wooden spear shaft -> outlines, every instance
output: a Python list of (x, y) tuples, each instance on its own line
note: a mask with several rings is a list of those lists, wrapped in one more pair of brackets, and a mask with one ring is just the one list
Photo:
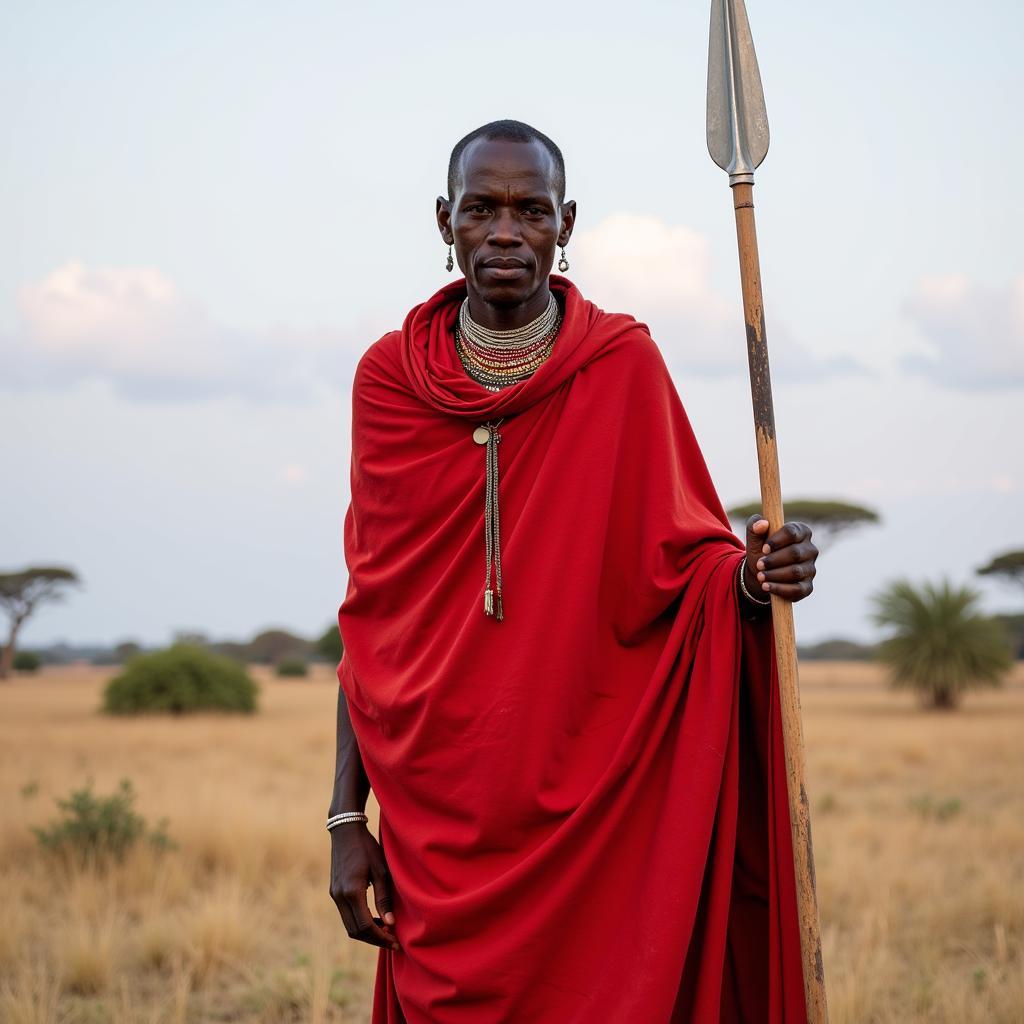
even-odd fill
[[(707, 111), (707, 143), (711, 159), (729, 175), (736, 221), (751, 388), (762, 501), (771, 534), (784, 523), (753, 202), (754, 172), (768, 152), (769, 130), (762, 86), (744, 0), (711, 0)], [(795, 637), (792, 604), (772, 593), (771, 600), (784, 744), (807, 1019), (812, 1024), (825, 1024), (828, 1020), (805, 774)]]
[[(805, 994), (808, 1022), (823, 1024), (828, 1020), (808, 800), (805, 784), (804, 748), (792, 603), (772, 593), (771, 605), (777, 664), (800, 929)], [(769, 523), (769, 534), (785, 523), (783, 510), (755, 222), (752, 183), (737, 183), (732, 186), (738, 245), (750, 381), (763, 512)]]

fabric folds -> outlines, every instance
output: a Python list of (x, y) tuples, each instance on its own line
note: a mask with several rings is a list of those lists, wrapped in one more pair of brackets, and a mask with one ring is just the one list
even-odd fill
[[(644, 324), (627, 315), (604, 313), (563, 276), (551, 275), (550, 286), (564, 304), (564, 323), (549, 359), (527, 380), (491, 393), (464, 373), (450, 334), (466, 284), (454, 281), (408, 314), (402, 329), (379, 338), (360, 358), (353, 384), (351, 499), (343, 528), (349, 584), (337, 617), (345, 651), (337, 670), (366, 772), (381, 808), (380, 839), (393, 879), (398, 951), (379, 950), (372, 1024), (548, 1024), (803, 1021), (805, 1014), (771, 620), (747, 620), (737, 602), (734, 577), (745, 550), (729, 524), (663, 356)], [(484, 448), (471, 438), (476, 425), (501, 418), (500, 487), (504, 619), (483, 612)]]

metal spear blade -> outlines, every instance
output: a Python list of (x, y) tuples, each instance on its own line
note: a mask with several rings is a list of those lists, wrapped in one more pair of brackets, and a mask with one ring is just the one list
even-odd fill
[(753, 183), (753, 171), (764, 160), (769, 144), (769, 131), (763, 91), (755, 52), (743, 0), (712, 0), (709, 51), (707, 105), (707, 140), (709, 152), (715, 163), (730, 175), (730, 184)]

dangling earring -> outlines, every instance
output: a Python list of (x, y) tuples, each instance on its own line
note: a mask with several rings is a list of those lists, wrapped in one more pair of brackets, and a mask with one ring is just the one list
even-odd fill
[(446, 266), (447, 271), (450, 272), (453, 270), (454, 263), (452, 255), (452, 247), (453, 246), (449, 245)]
[(561, 247), (562, 254), (558, 264), (558, 268), (561, 273), (565, 273), (569, 268), (569, 263), (565, 255), (565, 248)]

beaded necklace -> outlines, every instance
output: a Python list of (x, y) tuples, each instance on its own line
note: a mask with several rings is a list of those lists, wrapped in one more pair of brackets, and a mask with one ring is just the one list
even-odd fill
[(461, 306), (454, 332), (456, 350), (468, 375), (491, 391), (498, 391), (531, 375), (551, 353), (563, 318), (552, 293), (547, 307), (541, 315), (522, 327), (501, 331), (491, 330), (476, 323), (469, 314), (468, 297)]

